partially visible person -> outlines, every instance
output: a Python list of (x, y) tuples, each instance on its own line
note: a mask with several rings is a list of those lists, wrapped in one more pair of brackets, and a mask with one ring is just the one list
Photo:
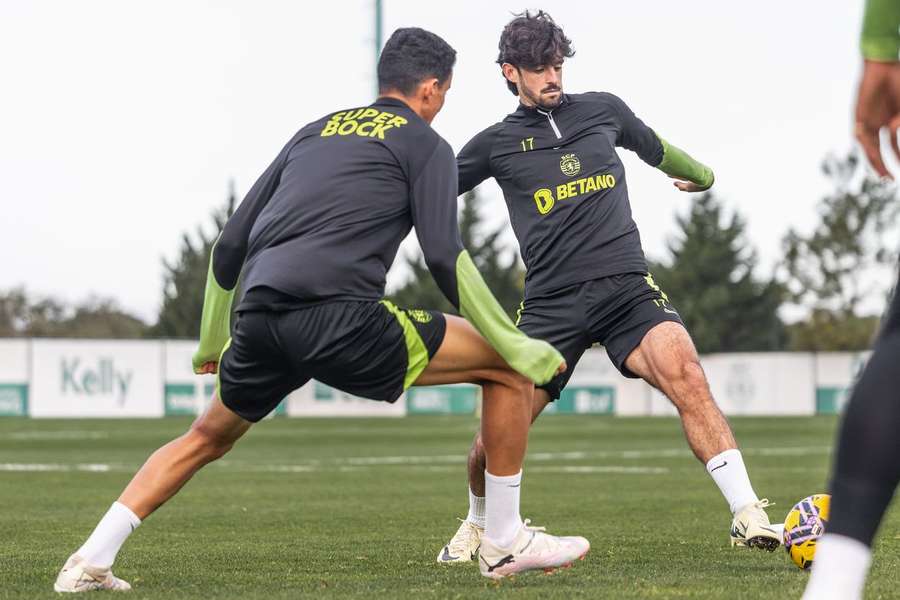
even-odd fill
[[(900, 328), (900, 281), (899, 279), (872, 355), (851, 395), (838, 436), (838, 444), (831, 483), (831, 513), (826, 533), (818, 543), (809, 582), (802, 600), (855, 600), (863, 597), (863, 590), (871, 561), (873, 541), (900, 479)], [(855, 133), (871, 165), (880, 176), (893, 179), (884, 162), (880, 145), (880, 132), (888, 128), (892, 151), (900, 158), (897, 135), (900, 124), (900, 0), (867, 0), (861, 41), (864, 69), (857, 100)]]

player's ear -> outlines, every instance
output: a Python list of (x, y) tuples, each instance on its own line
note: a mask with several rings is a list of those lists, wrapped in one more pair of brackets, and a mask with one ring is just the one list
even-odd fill
[(439, 80), (436, 78), (431, 78), (426, 80), (421, 84), (420, 89), (423, 95), (422, 99), (426, 101), (431, 101), (437, 96), (439, 96), (441, 91), (441, 86)]
[(502, 72), (505, 78), (510, 82), (514, 84), (519, 84), (519, 72), (517, 68), (513, 65), (509, 63), (503, 63), (501, 66)]

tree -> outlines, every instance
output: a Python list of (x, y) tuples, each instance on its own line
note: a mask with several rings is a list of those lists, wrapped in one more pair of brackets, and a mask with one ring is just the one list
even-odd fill
[(78, 305), (71, 307), (54, 298), (31, 298), (22, 287), (0, 294), (0, 337), (50, 337), (73, 338), (142, 338), (148, 329), (144, 322), (120, 309), (114, 300), (100, 297), (93, 297)]
[(78, 338), (133, 339), (144, 337), (148, 331), (148, 326), (140, 319), (121, 310), (113, 299), (100, 297), (91, 297), (86, 301), (76, 306), (70, 315), (57, 324), (57, 331), (55, 335), (59, 337)]
[[(483, 220), (478, 209), (479, 199), (473, 191), (463, 195), (459, 224), (462, 242), (492, 292), (509, 316), (514, 319), (523, 295), (525, 272), (515, 253), (503, 248), (500, 238), (504, 230), (503, 226), (483, 234)], [(457, 312), (446, 299), (435, 283), (421, 255), (406, 257), (406, 264), (412, 274), (404, 285), (391, 294), (391, 299), (401, 306), (427, 308), (453, 314)]]
[(698, 350), (705, 353), (720, 352), (777, 350), (784, 344), (784, 326), (777, 314), (783, 295), (782, 287), (773, 279), (759, 280), (753, 275), (759, 259), (744, 237), (745, 222), (735, 211), (729, 218), (718, 200), (710, 191), (695, 197), (688, 214), (675, 217), (681, 233), (668, 244), (669, 262), (651, 263), (651, 271), (660, 287), (668, 294), (691, 333)]
[(876, 316), (860, 314), (864, 303), (874, 297), (879, 298), (886, 294), (885, 273), (892, 282), (896, 256), (891, 240), (897, 233), (896, 220), (900, 209), (895, 188), (862, 170), (858, 156), (851, 154), (841, 159), (829, 155), (822, 164), (822, 171), (833, 182), (834, 192), (822, 199), (818, 207), (819, 223), (809, 235), (803, 235), (791, 228), (783, 239), (785, 281), (792, 303), (807, 313), (807, 319), (789, 326), (792, 350), (861, 350), (869, 347), (878, 321)]
[(171, 263), (163, 257), (164, 270), (163, 302), (156, 325), (152, 329), (152, 334), (161, 337), (188, 338), (199, 338), (201, 317), (210, 256), (215, 241), (234, 210), (236, 199), (233, 181), (231, 182), (225, 206), (214, 210), (211, 216), (214, 227), (213, 234), (208, 234), (202, 226), (198, 226), (195, 233), (196, 240), (187, 232), (183, 234), (178, 258)]

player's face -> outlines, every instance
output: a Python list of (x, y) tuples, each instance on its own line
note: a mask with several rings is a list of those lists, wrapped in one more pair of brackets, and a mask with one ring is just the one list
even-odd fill
[(562, 61), (554, 64), (546, 65), (533, 70), (513, 67), (512, 71), (515, 73), (515, 79), (507, 77), (517, 85), (520, 99), (525, 106), (533, 106), (549, 110), (557, 107), (562, 99)]

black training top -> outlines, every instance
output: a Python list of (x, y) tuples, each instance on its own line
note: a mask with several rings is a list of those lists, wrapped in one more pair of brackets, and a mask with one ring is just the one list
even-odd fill
[[(451, 147), (422, 119), (400, 100), (381, 98), (369, 106), (337, 111), (303, 127), (289, 142), (255, 184), (223, 230), (214, 250), (212, 268), (218, 284), (226, 289), (233, 289), (245, 259), (243, 289), (271, 288), (303, 303), (331, 300), (377, 300), (384, 296), (386, 274), (403, 239), (414, 225), (430, 271), (446, 297), (459, 307), (455, 262), (462, 249), (457, 222), (457, 169)], [(249, 294), (237, 309), (256, 308), (272, 300), (269, 294)]]
[(654, 132), (635, 116), (623, 101), (610, 93), (591, 93), (564, 95), (561, 105), (550, 111), (521, 106), (503, 120), (476, 135), (457, 156), (459, 171), (459, 194), (467, 192), (492, 175), (503, 190), (511, 221), (527, 270), (525, 286), (526, 298), (541, 295), (575, 283), (627, 272), (646, 272), (647, 268), (637, 228), (632, 218), (623, 166), (614, 148), (618, 145), (634, 151), (651, 166), (658, 166), (663, 158), (663, 146)]

